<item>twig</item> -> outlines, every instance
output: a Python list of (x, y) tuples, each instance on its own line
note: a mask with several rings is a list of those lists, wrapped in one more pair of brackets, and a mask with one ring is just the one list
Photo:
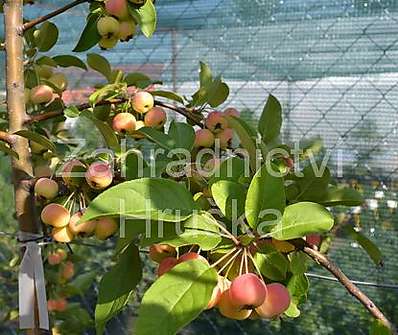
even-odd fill
[(89, 0), (77, 0), (70, 3), (65, 6), (58, 9), (43, 16), (32, 20), (22, 25), (22, 30), (25, 31), (33, 27), (50, 19), (61, 14), (74, 7), (80, 4), (87, 2), (89, 2)]
[(200, 117), (195, 115), (190, 112), (185, 108), (177, 107), (171, 104), (166, 103), (156, 100), (155, 101), (155, 105), (163, 107), (174, 111), (182, 115), (193, 122), (195, 124), (203, 128), (203, 125), (201, 121)]
[(389, 329), (394, 335), (398, 334), (394, 326), (386, 317), (370, 298), (359, 289), (342, 271), (339, 267), (335, 264), (325, 255), (309, 246), (304, 240), (293, 240), (289, 241), (305, 253), (315, 261), (326, 269), (345, 287), (347, 291), (359, 301), (373, 316)]
[(16, 139), (14, 135), (7, 133), (9, 132), (0, 131), (0, 141), (3, 141), (9, 144), (10, 146), (14, 144)]

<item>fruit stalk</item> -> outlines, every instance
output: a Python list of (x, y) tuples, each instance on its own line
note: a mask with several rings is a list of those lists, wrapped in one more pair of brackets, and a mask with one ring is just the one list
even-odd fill
[[(20, 130), (24, 129), (24, 121), (26, 117), (24, 98), (24, 85), (23, 42), (22, 28), (23, 20), (23, 0), (7, 0), (4, 5), (4, 16), (6, 55), (6, 99), (9, 124), (9, 132), (12, 134)], [(32, 165), (30, 159), (29, 145), (27, 139), (17, 136), (11, 148), (19, 155), (19, 159), (11, 157), (12, 175), (12, 180), (14, 187), (16, 216), (19, 223), (19, 229), (26, 232), (35, 233), (39, 233), (39, 226), (35, 214), (33, 193), (28, 185), (33, 173)], [(30, 331), (29, 334), (39, 334), (37, 311), (35, 311), (35, 328)]]
[(326, 269), (345, 287), (347, 291), (359, 301), (369, 312), (374, 318), (378, 320), (390, 330), (392, 334), (397, 335), (397, 331), (395, 327), (386, 317), (382, 312), (368, 296), (364, 293), (346, 276), (338, 266), (325, 255), (309, 246), (305, 241), (296, 240), (294, 241), (288, 241), (293, 243), (296, 247), (304, 252), (316, 262), (322, 266)]
[(32, 20), (27, 22), (22, 26), (22, 30), (25, 31), (33, 27), (50, 19), (61, 14), (78, 5), (87, 2), (89, 2), (89, 0), (76, 0), (60, 8), (41, 17)]

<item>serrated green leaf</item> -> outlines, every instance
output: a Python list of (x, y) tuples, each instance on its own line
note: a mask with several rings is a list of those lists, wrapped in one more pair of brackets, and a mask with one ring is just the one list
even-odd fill
[[(94, 199), (92, 201), (81, 219), (83, 221), (87, 221), (104, 216), (116, 216), (123, 215), (128, 218), (161, 220), (175, 222), (187, 219), (191, 216), (196, 207), (191, 194), (184, 186), (174, 181), (160, 178), (141, 178), (119, 184), (110, 188), (103, 192)], [(170, 194), (174, 195), (171, 198)]]
[(196, 318), (206, 307), (210, 299), (213, 290), (217, 282), (217, 274), (215, 270), (200, 260), (194, 260), (181, 263), (165, 274), (156, 280), (154, 284), (148, 289), (143, 298), (138, 314), (135, 331), (135, 335), (174, 335), (183, 327)]

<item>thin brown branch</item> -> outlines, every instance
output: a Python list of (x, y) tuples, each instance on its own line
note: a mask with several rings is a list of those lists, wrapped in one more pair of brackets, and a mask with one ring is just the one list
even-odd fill
[(394, 325), (390, 322), (382, 312), (368, 296), (364, 293), (344, 274), (340, 268), (325, 255), (318, 251), (314, 249), (303, 240), (295, 240), (290, 242), (305, 253), (315, 261), (326, 269), (345, 287), (347, 291), (359, 301), (369, 312), (374, 318), (378, 320), (389, 329), (394, 335), (398, 334), (396, 329)]
[(17, 138), (13, 135), (8, 133), (9, 132), (0, 131), (0, 141), (6, 142), (7, 143), (11, 146), (15, 143), (16, 139)]
[(33, 27), (50, 19), (61, 14), (74, 7), (80, 4), (87, 2), (89, 2), (89, 0), (77, 0), (70, 3), (65, 6), (58, 9), (43, 16), (30, 21), (22, 25), (22, 30), (25, 31)]
[[(177, 113), (185, 117), (190, 120), (195, 124), (203, 128), (203, 124), (202, 123), (199, 116), (194, 115), (185, 108), (179, 107), (174, 106), (174, 105), (159, 101), (155, 100), (155, 105), (163, 107), (172, 110)], [(33, 115), (27, 116), (26, 121), (25, 119), (25, 124), (30, 124), (36, 122), (47, 120), (53, 118), (63, 115), (63, 110), (59, 110), (57, 111), (53, 111), (40, 114)], [(127, 99), (115, 99), (113, 100), (106, 100), (98, 102), (96, 106), (116, 104), (126, 103)], [(86, 103), (76, 106), (79, 110), (83, 110), (87, 109), (91, 107), (91, 104)]]

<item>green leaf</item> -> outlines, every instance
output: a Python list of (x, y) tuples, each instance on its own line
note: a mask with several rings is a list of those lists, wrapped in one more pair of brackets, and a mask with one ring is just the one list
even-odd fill
[(333, 206), (343, 205), (344, 206), (358, 206), (362, 205), (363, 201), (364, 201), (362, 196), (359, 192), (352, 188), (344, 187), (340, 188), (335, 186), (329, 186), (326, 196), (322, 199), (320, 203), (326, 207)]
[(103, 333), (107, 321), (108, 321), (122, 310), (127, 303), (130, 296), (142, 277), (142, 266), (138, 249), (135, 245), (131, 244), (120, 256), (117, 264), (108, 272), (103, 277), (99, 286), (98, 298), (95, 313), (95, 318), (97, 333)]
[(79, 117), (79, 116), (81, 112), (76, 106), (69, 106), (65, 109), (64, 110), (64, 115), (69, 118), (74, 118)]
[(181, 148), (190, 151), (192, 150), (195, 139), (195, 132), (192, 126), (186, 123), (176, 122), (173, 120), (171, 123), (168, 134), (174, 141), (173, 147), (176, 149), (180, 149)]
[(38, 47), (39, 51), (44, 52), (46, 52), (50, 50), (56, 43), (57, 42), (59, 33), (56, 25), (52, 23), (47, 21), (42, 24), (39, 29), (34, 32), (35, 39), (37, 47)]
[(286, 277), (287, 272), (289, 267), (289, 263), (285, 256), (281, 253), (277, 251), (273, 252), (267, 253), (266, 254), (260, 253), (256, 253), (254, 257), (256, 263), (262, 274), (266, 277), (272, 280), (277, 281), (283, 281)]
[(203, 212), (196, 213), (184, 222), (184, 231), (180, 234), (170, 239), (166, 238), (161, 240), (161, 242), (177, 247), (194, 244), (200, 246), (201, 249), (205, 251), (214, 249), (222, 240), (220, 235), (219, 230), (216, 219), (212, 215), (208, 213), (203, 211)]
[(245, 207), (246, 193), (247, 191), (244, 185), (234, 182), (225, 180), (221, 180), (211, 185), (211, 189), (212, 195), (217, 205), (220, 209), (224, 216), (228, 219), (236, 221), (245, 213)]
[(331, 213), (323, 206), (316, 203), (308, 202), (300, 202), (286, 207), (281, 220), (277, 224), (268, 235), (279, 240), (287, 240), (296, 238), (300, 238), (312, 233), (323, 233), (329, 231), (332, 227), (334, 223), (334, 219)]
[[(136, 149), (130, 149), (123, 158), (123, 161), (121, 162), (122, 172), (122, 176), (126, 176), (126, 180), (131, 180), (136, 179), (143, 176), (143, 169), (147, 167), (147, 164), (143, 157), (143, 156), (142, 152)], [(123, 171), (124, 167), (126, 169)]]
[(243, 119), (232, 116), (226, 116), (226, 118), (230, 127), (233, 128), (238, 136), (242, 146), (247, 152), (249, 156), (250, 166), (252, 171), (256, 171), (257, 154), (256, 149), (256, 133)]
[(222, 162), (211, 177), (208, 183), (210, 186), (219, 180), (223, 180), (235, 182), (239, 182), (241, 178), (250, 177), (250, 168), (247, 163), (247, 160), (242, 159), (237, 157), (231, 157), (222, 161)]
[(149, 82), (151, 81), (149, 77), (142, 73), (134, 72), (136, 73), (131, 73), (127, 74), (124, 80), (127, 84), (129, 86), (136, 86), (138, 87), (140, 82)]
[(54, 59), (47, 56), (42, 56), (36, 60), (36, 64), (39, 65), (47, 65), (53, 67), (57, 67), (57, 65), (58, 65)]
[(268, 144), (278, 137), (279, 135), (282, 123), (282, 110), (281, 106), (279, 102), (273, 95), (269, 95), (268, 99), (264, 108), (258, 124), (258, 130), (261, 135), (264, 142)]
[(264, 164), (257, 172), (253, 178), (249, 187), (246, 198), (245, 209), (246, 218), (251, 228), (255, 228), (258, 226), (259, 222), (266, 223), (266, 221), (274, 221), (277, 219), (276, 215), (282, 215), (285, 209), (286, 199), (284, 188), (284, 182), (282, 177), (273, 175), (277, 170), (273, 165)]
[(138, 317), (134, 334), (139, 335), (174, 335), (182, 328), (197, 317), (206, 307), (211, 297), (214, 288), (217, 282), (217, 274), (215, 270), (200, 260), (194, 260), (181, 263), (155, 281), (153, 285), (148, 289), (144, 296), (138, 313)]
[(111, 66), (107, 59), (100, 55), (93, 53), (91, 53), (87, 55), (87, 63), (89, 67), (101, 74), (107, 79), (108, 79), (108, 81), (112, 74), (112, 71)]
[(94, 271), (89, 271), (91, 272), (86, 272), (75, 277), (68, 285), (71, 289), (72, 290), (71, 294), (78, 294), (83, 295), (85, 291), (89, 289), (93, 282), (98, 272)]
[(379, 320), (374, 319), (372, 322), (369, 333), (369, 335), (393, 335), (393, 332)]
[(7, 145), (4, 143), (0, 141), (0, 151), (1, 151), (17, 159), (19, 159), (19, 157), (18, 153), (13, 150)]
[(297, 306), (301, 303), (306, 301), (309, 288), (309, 283), (308, 279), (305, 274), (294, 274), (289, 280), (287, 286), (291, 299), (291, 303), (288, 309), (284, 314), (290, 317), (296, 318), (300, 315), (300, 311)]
[(91, 48), (97, 44), (100, 41), (101, 37), (98, 32), (97, 29), (97, 22), (100, 16), (100, 13), (91, 13), (88, 18), (86, 25), (84, 28), (79, 40), (77, 44), (73, 50), (75, 52), (82, 52), (87, 50)]
[(200, 80), (200, 87), (205, 87), (211, 83), (212, 81), (212, 73), (210, 68), (206, 63), (200, 62), (200, 72), (199, 76)]
[(182, 103), (183, 105), (184, 101), (184, 98), (179, 95), (175, 93), (174, 92), (161, 90), (156, 90), (158, 91), (153, 91), (150, 93), (154, 96), (157, 96), (167, 98), (167, 99)]
[(76, 67), (80, 68), (84, 70), (87, 70), (87, 67), (83, 61), (79, 58), (75, 56), (69, 55), (60, 55), (52, 58), (56, 63), (58, 66), (65, 67)]
[(325, 169), (321, 175), (317, 175), (313, 167), (310, 165), (304, 168), (302, 172), (304, 176), (295, 178), (300, 193), (296, 196), (295, 201), (303, 201), (320, 202), (326, 195), (328, 191), (328, 186), (331, 178), (330, 171), (326, 166)]
[(104, 216), (113, 216), (124, 215), (129, 218), (161, 220), (175, 222), (186, 219), (191, 216), (196, 207), (191, 194), (184, 186), (174, 181), (160, 178), (143, 178), (125, 182), (112, 187), (103, 192), (92, 201), (81, 219), (83, 221), (87, 221)]
[(288, 257), (290, 261), (290, 271), (294, 274), (304, 274), (307, 270), (307, 263), (308, 257), (303, 252), (299, 251), (296, 251), (289, 254)]
[(153, 128), (147, 127), (143, 127), (138, 130), (142, 133), (149, 139), (160, 146), (161, 147), (167, 150), (172, 150), (174, 147), (175, 143), (174, 139), (170, 136), (160, 131)]
[(344, 227), (345, 232), (349, 234), (350, 237), (360, 245), (369, 256), (375, 264), (375, 265), (379, 266), (383, 265), (383, 257), (381, 252), (377, 245), (361, 233), (356, 231), (351, 225), (348, 225)]
[(149, 39), (153, 34), (156, 29), (157, 21), (157, 16), (156, 9), (152, 1), (146, 1), (144, 5), (137, 9), (130, 8), (133, 16), (138, 22), (144, 35)]
[(228, 85), (223, 82), (222, 82), (220, 78), (216, 78), (210, 86), (208, 87), (207, 92), (207, 100), (210, 106), (214, 108), (219, 106), (220, 105), (228, 98), (229, 94), (229, 89)]
[(46, 149), (51, 151), (56, 154), (56, 148), (54, 144), (49, 139), (44, 136), (32, 131), (26, 130), (21, 130), (16, 132), (15, 133), (15, 134), (21, 136), (39, 144), (46, 148)]
[(90, 120), (91, 120), (101, 133), (108, 147), (116, 152), (120, 152), (121, 149), (119, 144), (118, 139), (113, 130), (109, 125), (108, 123), (102, 121), (97, 119), (92, 113), (86, 110), (87, 111), (82, 111), (80, 115)]

